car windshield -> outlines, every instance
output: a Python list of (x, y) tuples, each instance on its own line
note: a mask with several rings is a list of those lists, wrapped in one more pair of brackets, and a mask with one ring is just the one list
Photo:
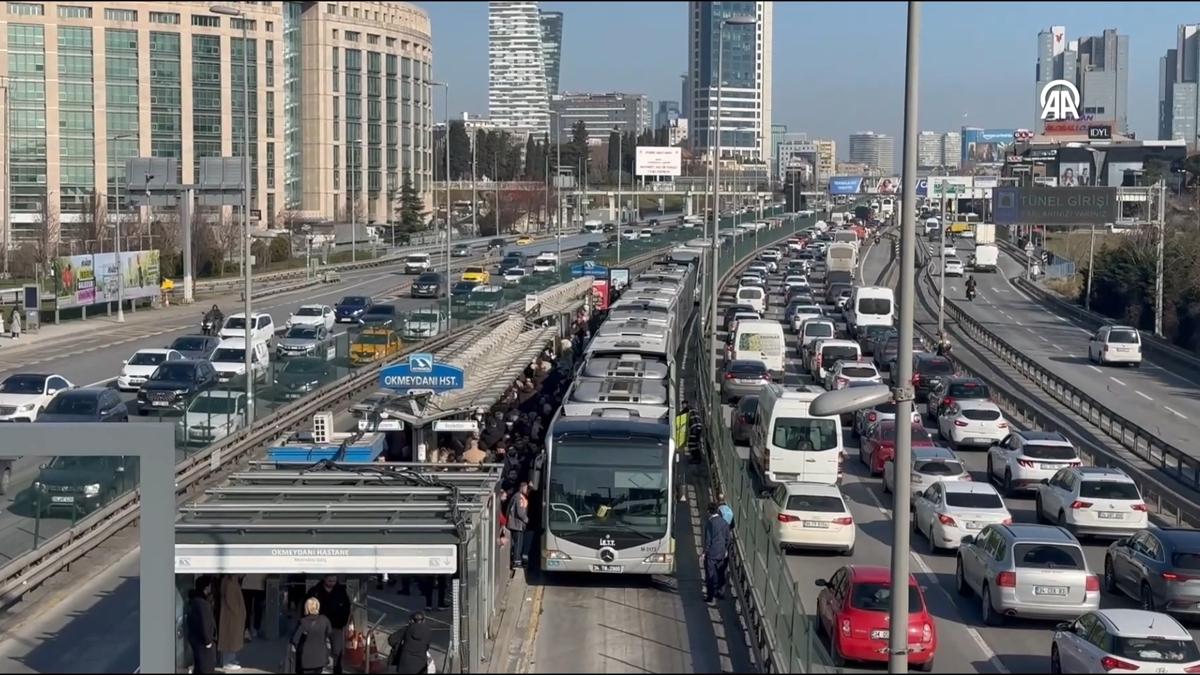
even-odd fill
[(18, 375), (9, 376), (0, 385), (0, 392), (4, 393), (23, 394), (42, 394), (46, 378), (42, 376), (28, 375)]
[(45, 408), (45, 413), (69, 415), (95, 415), (97, 408), (97, 398), (95, 393), (72, 393), (56, 396)]
[(466, 274), (484, 274), (485, 270), (480, 267), (467, 267), (464, 272)]
[(857, 346), (826, 346), (821, 349), (822, 365), (828, 367), (841, 360), (857, 360), (859, 357), (859, 351)]
[(321, 307), (306, 306), (301, 308), (296, 312), (296, 316), (321, 316), (323, 312)]
[(226, 320), (224, 328), (232, 330), (244, 330), (246, 323), (244, 317), (231, 317)]
[(917, 473), (933, 476), (954, 476), (961, 475), (965, 472), (963, 467), (959, 462), (950, 460), (931, 460), (917, 463), (914, 469)]
[(763, 297), (764, 293), (762, 289), (754, 287), (747, 288), (745, 287), (738, 290), (737, 299), (758, 299)]
[(439, 314), (432, 312), (415, 312), (410, 316), (410, 321), (418, 323), (437, 323), (439, 320)]
[(212, 362), (237, 363), (243, 363), (245, 356), (245, 350), (241, 348), (226, 348), (218, 348), (214, 353), (211, 359)]
[(834, 330), (832, 325), (825, 323), (815, 323), (804, 326), (804, 337), (819, 338), (827, 338), (834, 336)]
[(377, 305), (370, 308), (368, 312), (368, 316), (379, 317), (387, 317), (394, 316), (396, 312), (395, 306), (389, 305)]
[(813, 418), (777, 418), (772, 433), (772, 444), (780, 449), (802, 451), (823, 451), (838, 448), (838, 429), (839, 421), (835, 419)]
[(406, 258), (406, 263), (427, 263), (429, 259), (427, 255), (411, 255)]
[(525, 271), (520, 268), (510, 268), (506, 273), (507, 276), (516, 277), (520, 277), (524, 275)]
[(441, 280), (437, 274), (421, 274), (417, 279), (415, 283), (424, 284), (436, 284)]
[(282, 372), (293, 374), (303, 374), (319, 372), (324, 368), (325, 362), (319, 359), (302, 359), (288, 362), (284, 365)]
[(999, 495), (992, 493), (958, 492), (947, 492), (946, 497), (947, 506), (958, 507), (972, 509), (1000, 509), (1004, 508), (1004, 504)]
[(298, 325), (290, 328), (284, 337), (294, 339), (316, 339), (317, 335), (317, 328), (313, 326)]
[(865, 377), (875, 377), (878, 373), (874, 368), (869, 366), (859, 366), (843, 366), (841, 371), (842, 375), (849, 377), (854, 377), (858, 378)]
[(953, 365), (949, 360), (942, 358), (937, 357), (918, 360), (918, 370), (923, 375), (950, 375), (954, 373)]
[(231, 397), (210, 395), (205, 394), (198, 397), (188, 406), (188, 412), (216, 415), (230, 415), (237, 412), (236, 403), (237, 399)]
[(1135, 484), (1121, 481), (1081, 481), (1079, 490), (1081, 498), (1125, 500), (1141, 500), (1140, 495)]
[(361, 306), (370, 304), (370, 299), (365, 296), (346, 296), (337, 304), (348, 306)]
[(1058, 544), (1036, 543), (1017, 543), (1014, 547), (1014, 558), (1016, 567), (1020, 568), (1043, 569), (1067, 569), (1082, 570), (1086, 569), (1082, 551), (1077, 547)]
[(847, 510), (842, 500), (838, 497), (830, 495), (793, 494), (788, 496), (786, 510), (797, 511), (804, 511), (830, 513), (843, 513)]
[(1168, 663), (1184, 663), (1200, 660), (1200, 650), (1193, 639), (1174, 639), (1162, 637), (1134, 637), (1112, 636), (1112, 653), (1117, 656), (1143, 662)]
[(208, 348), (208, 339), (201, 337), (179, 337), (172, 343), (171, 348), (182, 351), (199, 351)]
[(761, 376), (767, 372), (767, 368), (762, 362), (746, 360), (736, 360), (731, 362), (727, 368), (727, 372), (738, 375), (753, 376)]
[(167, 355), (163, 352), (137, 352), (129, 360), (129, 365), (148, 366), (155, 366), (167, 361)]
[[(861, 610), (876, 612), (890, 612), (891, 598), (891, 589), (889, 583), (855, 583), (851, 592), (851, 607)], [(923, 601), (918, 589), (915, 585), (910, 585), (909, 592), (909, 613), (919, 613), (924, 611)]]
[(1069, 460), (1073, 460), (1077, 458), (1077, 454), (1073, 446), (1066, 445), (1034, 444), (1028, 443), (1022, 446), (1022, 454), (1027, 457), (1038, 459)]
[[(896, 428), (895, 419), (879, 423), (876, 427), (875, 438), (881, 440), (889, 442), (893, 442), (896, 434)], [(914, 422), (911, 426), (911, 437), (912, 441), (932, 441), (933, 439), (929, 431), (922, 425)]]
[(174, 363), (166, 363), (159, 366), (150, 377), (151, 380), (162, 381), (183, 381), (188, 382), (192, 381), (194, 370), (192, 366), (187, 364)]
[(960, 399), (986, 399), (990, 398), (990, 389), (985, 385), (973, 382), (967, 383), (957, 383), (950, 385), (947, 395), (953, 398)]
[(892, 309), (892, 305), (891, 300), (884, 298), (860, 298), (858, 302), (858, 312), (862, 314), (885, 315), (891, 313)]
[(1108, 342), (1120, 344), (1139, 344), (1139, 336), (1135, 331), (1123, 329), (1121, 330), (1111, 330), (1109, 334)]

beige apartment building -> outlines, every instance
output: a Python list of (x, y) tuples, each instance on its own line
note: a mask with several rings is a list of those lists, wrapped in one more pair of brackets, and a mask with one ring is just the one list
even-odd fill
[[(432, 37), (428, 14), (405, 2), (230, 2), (242, 16), (221, 15), (202, 2), (78, 2), (5, 2), (0, 7), (0, 87), (5, 88), (6, 122), (0, 138), (7, 149), (10, 192), (0, 183), (9, 208), (13, 246), (42, 237), (43, 214), (60, 224), (59, 234), (66, 239), (96, 201), (124, 212), (125, 160), (133, 156), (176, 157), (179, 182), (197, 183), (201, 158), (243, 156), (243, 104), (248, 97), (252, 212), (261, 227), (288, 215), (349, 222), (352, 207), (361, 220), (380, 223), (393, 218), (403, 180), (410, 177), (419, 192), (428, 194), (432, 179)], [(249, 74), (243, 87), (243, 32)]]

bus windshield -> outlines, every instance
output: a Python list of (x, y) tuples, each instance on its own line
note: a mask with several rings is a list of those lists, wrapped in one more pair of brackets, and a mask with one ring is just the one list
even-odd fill
[(552, 445), (549, 470), (549, 529), (558, 536), (584, 535), (579, 543), (595, 545), (597, 532), (613, 532), (646, 542), (666, 536), (669, 525), (669, 447), (666, 443), (626, 441), (619, 443), (574, 439)]

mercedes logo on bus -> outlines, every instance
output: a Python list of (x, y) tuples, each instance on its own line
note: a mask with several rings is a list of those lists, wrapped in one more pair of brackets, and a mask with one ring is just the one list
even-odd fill
[(617, 556), (616, 550), (610, 547), (605, 547), (600, 549), (599, 554), (601, 560), (606, 564), (610, 564), (614, 562)]

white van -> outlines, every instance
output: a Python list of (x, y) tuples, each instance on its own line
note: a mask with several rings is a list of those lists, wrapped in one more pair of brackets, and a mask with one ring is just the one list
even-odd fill
[(823, 392), (815, 387), (787, 387), (772, 382), (760, 390), (756, 422), (750, 433), (750, 459), (755, 468), (768, 484), (796, 481), (826, 484), (840, 484), (844, 450), (841, 424), (838, 416), (815, 417), (808, 411), (812, 401)]
[(745, 304), (755, 309), (761, 316), (765, 313), (767, 306), (767, 295), (764, 288), (757, 286), (747, 286), (739, 285), (736, 294), (736, 304)]
[[(269, 342), (275, 333), (275, 326), (271, 315), (266, 313), (252, 313), (251, 336), (253, 342)], [(218, 334), (219, 338), (235, 338), (245, 340), (245, 312), (239, 312), (227, 316)]]
[(875, 325), (890, 326), (894, 324), (895, 306), (895, 300), (893, 288), (880, 286), (860, 286), (854, 288), (852, 296), (846, 304), (846, 318), (849, 331), (853, 335), (857, 335), (859, 330), (867, 326)]
[[(218, 377), (218, 382), (225, 383), (243, 377), (245, 373), (245, 340), (241, 337), (223, 339), (218, 345), (210, 359)], [(251, 371), (255, 381), (262, 381), (266, 379), (270, 361), (270, 352), (265, 341), (254, 341), (252, 350)]]
[(809, 360), (806, 365), (815, 382), (823, 382), (828, 372), (839, 360), (856, 361), (861, 359), (861, 347), (855, 340), (836, 339), (819, 339), (812, 344), (809, 351)]
[(737, 323), (733, 345), (733, 360), (756, 360), (764, 362), (772, 375), (782, 378), (785, 372), (785, 358), (786, 346), (782, 324), (772, 320), (742, 320)]
[(1089, 340), (1088, 351), (1088, 360), (1103, 365), (1113, 363), (1126, 363), (1140, 368), (1142, 361), (1142, 349), (1139, 331), (1129, 326), (1121, 325), (1107, 325), (1100, 328)]

